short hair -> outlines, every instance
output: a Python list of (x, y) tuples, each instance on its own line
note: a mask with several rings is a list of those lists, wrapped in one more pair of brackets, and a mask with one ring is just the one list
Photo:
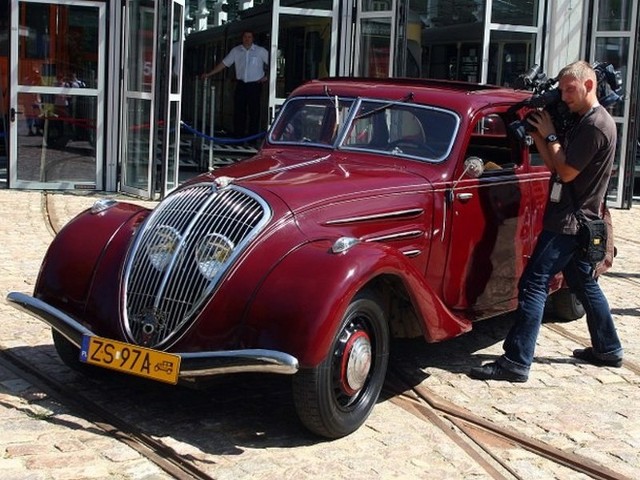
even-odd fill
[(588, 79), (592, 79), (595, 83), (597, 81), (597, 77), (595, 71), (588, 62), (581, 60), (572, 63), (562, 68), (560, 72), (557, 77), (557, 81), (566, 76), (574, 78), (580, 81), (584, 81)]

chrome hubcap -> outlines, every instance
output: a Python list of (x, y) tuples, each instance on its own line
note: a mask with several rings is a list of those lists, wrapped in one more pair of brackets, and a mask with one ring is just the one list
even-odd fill
[(371, 343), (367, 334), (360, 330), (350, 337), (345, 349), (345, 361), (343, 364), (343, 386), (346, 392), (350, 395), (357, 393), (365, 384), (372, 364)]

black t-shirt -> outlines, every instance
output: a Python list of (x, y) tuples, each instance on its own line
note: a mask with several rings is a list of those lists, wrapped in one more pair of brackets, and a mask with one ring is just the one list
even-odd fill
[[(556, 202), (548, 201), (544, 218), (544, 229), (565, 234), (577, 234), (576, 209), (580, 210), (590, 220), (598, 217), (607, 189), (614, 160), (617, 134), (615, 122), (603, 106), (596, 106), (583, 116), (579, 121), (567, 134), (563, 145), (567, 164), (580, 172), (573, 181), (563, 184), (560, 201)], [(555, 175), (552, 175), (550, 189), (555, 179)]]

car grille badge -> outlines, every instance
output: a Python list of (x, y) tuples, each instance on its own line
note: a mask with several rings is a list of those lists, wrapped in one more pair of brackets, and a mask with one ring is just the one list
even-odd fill
[(141, 335), (140, 336), (142, 345), (147, 346), (152, 342), (155, 337), (164, 330), (165, 322), (164, 314), (156, 309), (150, 309), (143, 312), (137, 317), (137, 322), (140, 328)]

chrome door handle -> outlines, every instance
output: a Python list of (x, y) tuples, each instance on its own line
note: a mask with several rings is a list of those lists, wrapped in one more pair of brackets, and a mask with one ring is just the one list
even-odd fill
[(459, 193), (458, 195), (457, 193), (457, 198), (462, 201), (467, 201), (471, 199), (473, 197), (473, 193)]

